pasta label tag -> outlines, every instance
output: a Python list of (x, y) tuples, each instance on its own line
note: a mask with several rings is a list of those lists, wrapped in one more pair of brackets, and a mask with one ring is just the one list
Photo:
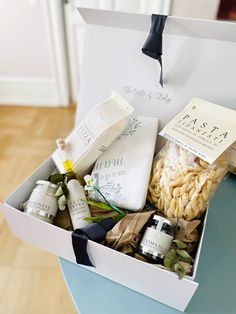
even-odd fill
[(236, 111), (197, 98), (193, 98), (188, 105), (165, 126), (159, 134), (173, 142), (211, 164), (225, 151), (236, 141)]

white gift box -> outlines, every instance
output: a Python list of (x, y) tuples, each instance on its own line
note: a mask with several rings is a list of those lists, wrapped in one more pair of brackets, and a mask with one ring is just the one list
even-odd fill
[[(142, 54), (141, 49), (150, 30), (150, 16), (85, 9), (79, 9), (87, 24), (82, 80), (78, 111), (76, 121), (80, 121), (92, 105), (104, 100), (114, 88), (129, 101), (139, 115), (159, 117), (160, 129), (195, 96), (229, 107), (235, 108), (236, 93), (235, 89), (236, 71), (236, 24), (223, 22), (198, 20), (168, 17), (163, 36), (164, 88), (158, 84), (160, 71), (159, 62)], [(88, 253), (96, 268), (83, 266), (92, 271), (179, 310), (184, 311), (199, 285), (194, 280), (196, 274), (204, 233), (206, 217), (196, 257), (192, 276), (179, 280), (176, 274), (143, 262), (91, 241), (88, 241)], [(75, 263), (75, 258), (72, 246), (71, 233), (25, 214), (18, 210), (20, 204), (28, 199), (37, 180), (47, 179), (49, 174), (54, 170), (53, 158), (49, 158), (22, 184), (0, 205), (14, 235), (25, 241), (29, 242)]]

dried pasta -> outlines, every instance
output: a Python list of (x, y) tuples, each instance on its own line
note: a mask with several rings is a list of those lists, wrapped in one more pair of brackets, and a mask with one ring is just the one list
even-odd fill
[(229, 169), (228, 163), (222, 158), (220, 158), (211, 165), (175, 144), (168, 141), (163, 148), (154, 159), (148, 195), (149, 201), (153, 204), (169, 218), (182, 218), (188, 221), (198, 218), (204, 213), (208, 205), (209, 201), (217, 187), (222, 180)]

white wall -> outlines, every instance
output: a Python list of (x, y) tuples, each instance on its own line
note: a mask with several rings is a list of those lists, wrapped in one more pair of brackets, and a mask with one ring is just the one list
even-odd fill
[[(51, 50), (46, 21), (45, 14), (42, 7), (41, 1), (17, 0), (1, 0), (0, 19), (0, 41), (1, 45), (0, 54), (0, 76), (21, 77), (49, 78), (53, 76), (51, 58), (52, 60)], [(34, 3), (37, 5), (29, 5)]]
[(172, 0), (172, 5), (170, 14), (175, 16), (190, 17), (194, 18), (211, 19), (215, 19), (217, 14), (218, 9), (220, 0)]
[[(53, 30), (51, 18), (51, 4), (55, 3), (60, 0), (0, 0), (0, 97), (0, 104), (14, 104), (54, 106), (60, 105), (64, 105), (59, 93), (57, 66), (54, 46)], [(54, 12), (57, 18), (59, 12)]]

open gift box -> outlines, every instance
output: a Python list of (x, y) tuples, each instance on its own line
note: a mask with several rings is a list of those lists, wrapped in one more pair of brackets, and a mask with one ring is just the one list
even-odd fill
[[(236, 93), (235, 89), (236, 47), (236, 24), (211, 21), (206, 21), (168, 17), (166, 23), (163, 35), (164, 88), (159, 85), (160, 68), (157, 61), (144, 55), (141, 50), (150, 28), (150, 16), (85, 9), (79, 9), (87, 24), (81, 88), (76, 124), (81, 120), (90, 108), (108, 96), (111, 90), (115, 89), (129, 101), (139, 115), (155, 116), (159, 118), (161, 128), (195, 96), (235, 109)], [(207, 216), (206, 214), (201, 238), (195, 260), (193, 275), (180, 281), (176, 274), (130, 257), (94, 242), (88, 240), (88, 253), (96, 268), (84, 266), (90, 270), (163, 303), (182, 311), (184, 311), (199, 285), (194, 281), (197, 270)], [(31, 217), (18, 210), (20, 204), (28, 199), (37, 180), (47, 179), (49, 175), (55, 168), (53, 161), (49, 158), (22, 184), (0, 205), (14, 235), (66, 259), (72, 262), (76, 263), (70, 232)]]

